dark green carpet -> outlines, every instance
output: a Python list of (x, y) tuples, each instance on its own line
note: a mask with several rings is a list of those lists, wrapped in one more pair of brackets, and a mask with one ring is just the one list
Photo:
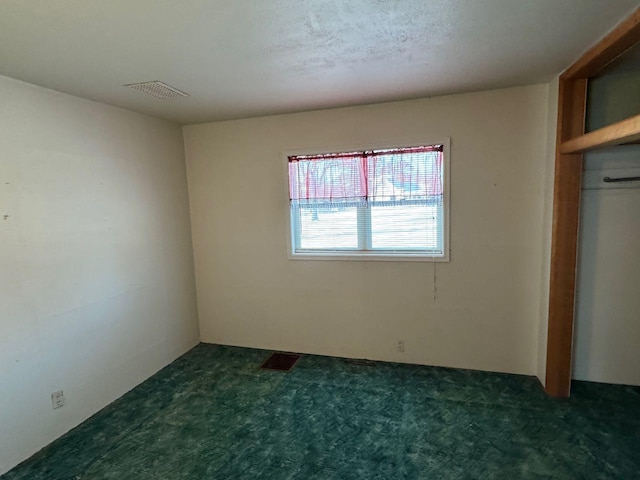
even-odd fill
[(547, 399), (534, 378), (517, 376), (395, 364), (356, 365), (337, 358), (304, 356), (290, 373), (257, 370), (257, 366), (267, 357), (265, 351), (202, 344), (5, 476), (1, 480), (106, 479), (129, 480), (164, 479), (387, 479), (640, 479), (640, 388), (576, 383), (571, 401)]

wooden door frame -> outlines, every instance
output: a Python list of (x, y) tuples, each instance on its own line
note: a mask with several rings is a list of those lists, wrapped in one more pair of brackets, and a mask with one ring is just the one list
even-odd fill
[[(572, 365), (572, 351), (575, 302), (578, 241), (583, 158), (584, 151), (601, 146), (619, 144), (640, 135), (639, 115), (618, 123), (622, 128), (604, 127), (585, 136), (586, 97), (588, 78), (593, 76), (606, 66), (640, 41), (640, 7), (609, 34), (589, 50), (560, 76), (554, 182), (554, 190), (547, 347), (545, 391), (551, 396), (568, 397), (570, 393)], [(626, 136), (615, 133), (611, 135), (612, 130), (624, 132)]]

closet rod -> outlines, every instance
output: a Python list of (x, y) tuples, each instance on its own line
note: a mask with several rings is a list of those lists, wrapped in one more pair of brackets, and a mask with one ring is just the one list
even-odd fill
[(612, 178), (608, 176), (607, 176), (603, 178), (603, 181), (608, 183), (623, 182), (640, 181), (640, 176)]

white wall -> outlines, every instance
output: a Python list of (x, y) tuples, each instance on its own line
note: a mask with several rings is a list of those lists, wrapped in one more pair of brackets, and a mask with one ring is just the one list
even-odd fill
[[(132, 388), (197, 343), (198, 333), (187, 191), (181, 128), (169, 123), (0, 77), (0, 314), (0, 475)], [(62, 409), (51, 410), (50, 393), (63, 388), (67, 403)]]
[[(524, 87), (428, 99), (189, 126), (184, 128), (192, 219), (201, 334), (205, 342), (323, 354), (536, 375), (541, 304), (541, 285), (547, 167), (547, 85)], [(284, 151), (379, 143), (436, 141), (445, 137), (452, 137), (451, 176), (451, 263), (314, 261), (287, 260), (286, 244), (288, 217)], [(406, 353), (395, 351), (398, 339), (406, 340)]]

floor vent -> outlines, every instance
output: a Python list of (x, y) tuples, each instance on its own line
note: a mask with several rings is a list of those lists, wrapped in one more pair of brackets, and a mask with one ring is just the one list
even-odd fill
[(272, 353), (263, 363), (260, 368), (268, 370), (289, 371), (293, 368), (301, 356), (302, 355), (297, 354), (283, 353)]

